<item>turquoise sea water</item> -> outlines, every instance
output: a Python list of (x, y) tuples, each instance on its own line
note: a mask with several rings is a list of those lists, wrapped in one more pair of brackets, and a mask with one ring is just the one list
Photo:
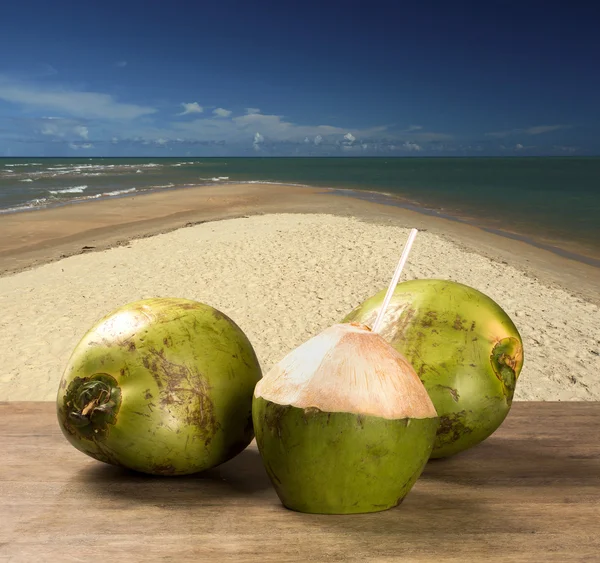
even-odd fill
[(529, 237), (539, 242), (569, 249), (585, 256), (600, 258), (600, 157), (580, 158), (548, 158), (240, 158), (40, 159), (0, 159), (0, 213), (19, 212), (88, 200), (95, 200), (196, 185), (247, 182), (286, 183), (388, 193), (401, 198), (403, 204), (458, 218), (481, 225)]

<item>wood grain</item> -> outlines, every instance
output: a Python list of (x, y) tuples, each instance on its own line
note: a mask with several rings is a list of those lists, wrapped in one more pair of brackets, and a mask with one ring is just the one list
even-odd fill
[(115, 560), (124, 561), (289, 562), (370, 561), (437, 562), (516, 561), (533, 562), (600, 561), (600, 403), (530, 403), (516, 403), (502, 427), (482, 445), (449, 459), (430, 461), (423, 475), (400, 507), (376, 514), (345, 516), (324, 516), (295, 513), (282, 507), (267, 478), (254, 442), (246, 451), (219, 468), (190, 477), (153, 478), (106, 465), (84, 456), (67, 443), (57, 425), (53, 403), (0, 403), (0, 441), (3, 459), (0, 468), (0, 561), (74, 561)]

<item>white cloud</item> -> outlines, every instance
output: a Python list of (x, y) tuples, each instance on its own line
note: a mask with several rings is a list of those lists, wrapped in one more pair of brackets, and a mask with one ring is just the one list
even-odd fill
[(486, 133), (485, 135), (495, 138), (504, 138), (518, 134), (537, 135), (546, 133), (558, 130), (563, 129), (569, 128), (571, 126), (559, 125), (546, 125), (544, 126), (534, 126), (527, 128), (516, 128), (516, 129)]
[(46, 124), (42, 127), (41, 132), (42, 135), (55, 136), (64, 136), (64, 132), (63, 134), (56, 125), (52, 124)]
[(116, 64), (117, 67), (122, 68), (126, 67), (128, 63), (126, 62), (128, 61), (121, 60), (123, 61), (118, 61)]
[(112, 137), (111, 142), (113, 144), (117, 144), (119, 141), (120, 140), (116, 137)]
[(264, 137), (258, 132), (256, 132), (254, 136), (253, 146), (256, 151), (260, 150), (260, 144), (264, 142)]
[(423, 128), (423, 127), (419, 125), (410, 125), (406, 131), (407, 132), (411, 132), (424, 129)]
[(69, 143), (68, 147), (74, 150), (83, 149), (89, 149), (94, 148), (94, 145), (90, 143), (79, 144), (73, 143)]
[(165, 146), (168, 142), (168, 140), (163, 138), (160, 138), (156, 140), (156, 144), (159, 145)]
[(189, 119), (174, 119), (165, 126), (153, 125), (148, 121), (139, 123), (136, 127), (128, 126), (125, 134), (125, 128), (111, 130), (109, 135), (115, 135), (122, 139), (132, 139), (139, 138), (138, 142), (147, 141), (154, 144), (159, 139), (181, 139), (181, 142), (215, 145), (248, 147), (248, 139), (255, 151), (281, 143), (312, 144), (316, 147), (337, 147), (341, 151), (343, 146), (354, 146), (360, 152), (367, 150), (364, 145), (370, 150), (380, 150), (392, 143), (398, 149), (413, 151), (419, 151), (428, 148), (429, 139), (435, 140), (453, 138), (449, 135), (416, 130), (412, 133), (389, 130), (386, 126), (380, 126), (358, 130), (327, 125), (309, 125), (294, 123), (279, 115), (260, 113), (257, 108), (248, 108), (240, 115), (232, 114), (226, 118), (215, 118), (215, 108), (202, 115), (196, 115)]
[(554, 150), (559, 150), (563, 152), (572, 153), (577, 152), (578, 148), (579, 147), (571, 146), (553, 146)]
[(232, 113), (232, 111), (222, 108), (215, 108), (217, 109), (213, 110), (213, 114), (217, 116), (218, 117), (225, 117), (223, 118), (229, 117)]
[(53, 136), (59, 138), (72, 138), (76, 136), (88, 141), (88, 128), (77, 122), (77, 120), (65, 118), (47, 117), (33, 120), (34, 124), (41, 124), (41, 129), (37, 130), (40, 134), (47, 136)]
[[(228, 119), (201, 118), (184, 122), (172, 123), (173, 131), (153, 132), (147, 129), (142, 136), (146, 138), (155, 138), (159, 136), (180, 137), (195, 141), (234, 143), (241, 143), (256, 131), (258, 131), (272, 142), (302, 142), (306, 137), (313, 138), (319, 136), (320, 140), (314, 144), (318, 144), (328, 138), (338, 136), (342, 137), (347, 132), (342, 128), (324, 125), (301, 125), (290, 122), (277, 115), (267, 115), (260, 113), (248, 113)], [(361, 136), (368, 137), (372, 131), (366, 131), (360, 131)]]
[(553, 125), (549, 126), (536, 126), (525, 129), (524, 132), (529, 135), (537, 135), (558, 130), (563, 129), (568, 127), (561, 125)]
[(363, 150), (366, 150), (368, 148), (368, 144), (363, 143), (361, 146)]
[(406, 141), (402, 146), (406, 149), (412, 152), (412, 151), (416, 151), (417, 152), (422, 150), (422, 147), (416, 143), (410, 141)]
[(84, 139), (88, 139), (89, 132), (87, 127), (79, 125), (74, 127), (74, 129), (75, 133)]
[(0, 75), (0, 99), (12, 103), (25, 107), (57, 110), (76, 117), (115, 119), (132, 119), (145, 115), (156, 113), (156, 108), (118, 102), (111, 95), (95, 92), (80, 91), (21, 83)]
[(524, 146), (522, 144), (518, 143), (519, 144), (516, 144), (514, 148), (516, 149), (514, 150), (520, 150), (524, 149)]
[(200, 106), (197, 102), (194, 102), (190, 103), (181, 103), (182, 107), (183, 105), (184, 111), (176, 115), (183, 115), (199, 113), (203, 113), (204, 109), (202, 106)]

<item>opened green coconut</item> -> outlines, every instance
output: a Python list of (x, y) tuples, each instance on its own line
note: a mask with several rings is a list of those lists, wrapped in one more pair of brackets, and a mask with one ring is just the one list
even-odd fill
[[(452, 455), (474, 446), (489, 437), (502, 423), (510, 410), (517, 380), (523, 365), (523, 345), (518, 330), (503, 309), (489, 297), (471, 287), (447, 280), (421, 279), (400, 283), (395, 289), (379, 330), (381, 336), (409, 361), (426, 387), (441, 420), (432, 456), (436, 458)], [(367, 300), (344, 318), (343, 322), (358, 322), (371, 327), (384, 301), (385, 290)]]
[(327, 329), (292, 352), (266, 374), (256, 386), (253, 403), (253, 419), (257, 444), (268, 474), (281, 501), (288, 508), (302, 512), (348, 514), (380, 511), (399, 505), (420, 475), (431, 453), (439, 420), (427, 392), (410, 364), (379, 335), (360, 325), (338, 324)]
[(253, 390), (261, 375), (260, 366), (248, 338), (230, 318), (210, 306), (190, 300), (174, 298), (155, 298), (130, 303), (114, 311), (99, 321), (81, 340), (72, 354), (60, 383), (57, 400), (58, 421), (65, 436), (75, 448), (98, 460), (154, 475), (182, 475), (204, 470), (224, 462), (241, 452), (253, 438), (251, 415)]

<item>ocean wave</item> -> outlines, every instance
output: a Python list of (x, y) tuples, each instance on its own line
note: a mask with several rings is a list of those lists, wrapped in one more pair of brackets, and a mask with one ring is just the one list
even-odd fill
[(28, 211), (45, 208), (58, 205), (62, 205), (70, 203), (79, 203), (94, 199), (106, 197), (112, 197), (132, 193), (137, 191), (136, 187), (122, 190), (118, 190), (79, 197), (73, 197), (69, 199), (61, 199), (56, 195), (65, 194), (77, 194), (82, 193), (88, 186), (78, 186), (71, 188), (66, 188), (62, 190), (57, 190), (49, 191), (52, 196), (45, 198), (40, 198), (31, 200), (19, 205), (8, 208), (0, 209), (0, 214), (3, 214)]
[(99, 194), (95, 194), (97, 195), (93, 197), (111, 196), (115, 196), (134, 192), (136, 191), (136, 187), (128, 189), (112, 191), (110, 192), (106, 192)]
[(314, 187), (307, 184), (293, 183), (280, 181), (278, 182), (259, 180), (249, 180), (245, 181), (236, 181), (230, 183), (241, 184), (257, 184), (276, 185), (285, 186), (306, 187)]
[(19, 167), (34, 166), (38, 166), (43, 164), (41, 163), (37, 163), (33, 162), (35, 163), (22, 163), (6, 164), (3, 166), (8, 167)]
[(100, 171), (117, 171), (121, 170), (126, 171), (131, 169), (152, 168), (162, 167), (162, 164), (154, 163), (143, 164), (137, 163), (135, 164), (76, 164), (72, 165), (48, 167), (44, 170), (51, 170), (57, 172), (74, 172), (79, 173), (83, 171), (97, 170)]
[(25, 179), (18, 180), (21, 182), (33, 182), (33, 179), (27, 178)]
[(170, 183), (166, 185), (158, 185), (144, 186), (144, 189), (149, 189), (164, 188), (168, 188), (173, 187), (176, 185), (172, 183)]
[[(202, 178), (202, 177), (198, 179), (205, 181), (220, 182), (224, 182), (228, 184), (255, 184), (278, 185), (283, 186), (306, 187), (315, 187), (308, 184), (294, 183), (282, 181), (251, 180), (232, 180), (228, 177), (222, 177)], [(193, 184), (185, 184), (189, 186), (193, 186)]]
[(46, 198), (41, 198), (29, 201), (21, 205), (9, 208), (0, 209), (0, 214), (31, 210), (46, 207), (50, 201)]
[(82, 192), (89, 187), (86, 185), (82, 185), (82, 186), (78, 186), (67, 188), (66, 188), (59, 190), (49, 190), (49, 193), (54, 195), (59, 194), (80, 193), (84, 193)]

